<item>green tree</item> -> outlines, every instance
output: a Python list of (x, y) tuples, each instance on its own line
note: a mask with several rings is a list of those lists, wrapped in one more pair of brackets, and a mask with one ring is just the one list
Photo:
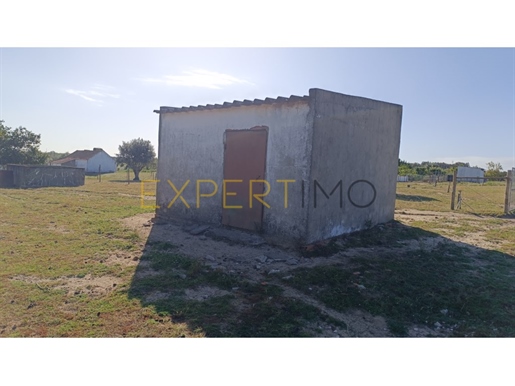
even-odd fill
[(417, 174), (420, 175), (426, 175), (427, 173), (427, 169), (428, 171), (427, 167), (416, 167), (415, 169)]
[(67, 152), (63, 153), (59, 153), (54, 151), (50, 151), (45, 153), (47, 157), (47, 162), (51, 162), (56, 160), (64, 158), (70, 154)]
[(485, 177), (490, 178), (496, 178), (505, 177), (506, 173), (503, 169), (502, 165), (499, 163), (495, 163), (491, 161), (487, 163), (487, 170), (485, 173)]
[(134, 181), (139, 181), (139, 174), (144, 167), (151, 165), (156, 156), (153, 146), (150, 141), (139, 138), (127, 142), (123, 142), (118, 148), (119, 152), (116, 156), (117, 160), (116, 162), (121, 166), (125, 166), (126, 169), (129, 168), (133, 170), (135, 176)]
[(47, 156), (38, 148), (40, 147), (41, 135), (32, 132), (21, 126), (15, 129), (13, 129), (4, 125), (4, 121), (0, 121), (0, 165), (10, 164), (45, 164)]

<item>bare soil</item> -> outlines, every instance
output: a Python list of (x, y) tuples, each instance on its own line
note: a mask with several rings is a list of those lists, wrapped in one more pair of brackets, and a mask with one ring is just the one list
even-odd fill
[[(304, 329), (319, 337), (385, 337), (392, 336), (383, 317), (372, 315), (362, 310), (358, 310), (342, 313), (329, 308), (314, 298), (292, 288), (277, 280), (277, 276), (287, 280), (291, 275), (291, 271), (297, 268), (346, 263), (351, 264), (351, 257), (366, 254), (382, 255), (391, 252), (391, 247), (357, 248), (348, 249), (327, 257), (305, 258), (294, 248), (282, 248), (254, 239), (253, 245), (248, 244), (248, 234), (241, 236), (242, 242), (238, 242), (240, 231), (235, 231), (229, 240), (220, 237), (216, 227), (211, 227), (197, 234), (198, 225), (179, 222), (160, 223), (155, 221), (153, 214), (141, 214), (121, 220), (125, 226), (137, 232), (147, 245), (160, 242), (175, 246), (174, 252), (192, 258), (197, 259), (214, 269), (238, 275), (251, 282), (258, 283), (268, 282), (283, 288), (283, 296), (298, 300), (315, 307), (322, 313), (347, 325), (345, 331), (325, 323), (307, 323)], [(398, 251), (409, 251), (423, 248), (429, 250), (445, 239), (440, 237), (403, 241)], [(186, 290), (186, 297), (201, 301), (214, 296), (223, 296), (229, 292), (210, 287), (203, 287), (192, 290)], [(426, 336), (448, 336), (450, 332), (443, 329), (432, 329), (426, 326), (411, 326), (408, 330), (408, 335), (413, 337)], [(397, 216), (399, 221), (408, 222), (428, 213), (403, 212)], [(158, 273), (140, 265), (138, 272), (140, 276), (150, 276)], [(110, 259), (138, 264), (136, 260), (114, 254)], [(161, 299), (167, 296), (165, 292), (150, 294), (151, 299)], [(452, 216), (453, 214), (435, 212), (435, 216)], [(232, 232), (224, 229), (223, 232)]]
[(108, 276), (92, 277), (90, 274), (83, 277), (61, 277), (54, 279), (43, 279), (31, 276), (17, 275), (10, 280), (21, 281), (32, 284), (36, 284), (39, 288), (43, 290), (50, 287), (57, 290), (65, 290), (69, 296), (84, 294), (92, 296), (98, 296), (103, 295), (115, 289), (118, 285), (122, 283), (122, 279), (114, 276)]
[(474, 232), (467, 232), (462, 236), (454, 234), (448, 234), (448, 237), (454, 241), (481, 248), (490, 249), (496, 249), (500, 243), (487, 240), (485, 236), (487, 231), (495, 229), (513, 229), (515, 226), (515, 219), (511, 218), (503, 218), (503, 224), (490, 224), (484, 220), (482, 216), (453, 212), (440, 212), (428, 211), (406, 210), (396, 211), (395, 219), (408, 225), (416, 221), (433, 222), (437, 224), (442, 224), (441, 228), (435, 228), (435, 230), (446, 230), (460, 227), (464, 222), (482, 229)]

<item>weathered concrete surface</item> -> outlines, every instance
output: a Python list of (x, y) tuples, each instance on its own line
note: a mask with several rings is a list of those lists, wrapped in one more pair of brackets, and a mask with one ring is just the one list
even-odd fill
[[(311, 89), (308, 97), (297, 100), (284, 100), (263, 104), (229, 105), (222, 108), (188, 108), (184, 109), (160, 108), (158, 177), (157, 192), (157, 217), (183, 219), (202, 224), (221, 225), (224, 151), (224, 132), (229, 129), (235, 130), (250, 129), (257, 126), (267, 126), (268, 132), (265, 179), (270, 183), (271, 192), (264, 198), (271, 208), (264, 208), (262, 232), (268, 237), (304, 243), (310, 243), (358, 230), (393, 219), (402, 112), (402, 106), (394, 104), (317, 89)], [(197, 208), (197, 180), (211, 180), (217, 184), (217, 192), (211, 197), (201, 198)], [(213, 183), (204, 182), (199, 184), (199, 193), (207, 195), (214, 192)], [(285, 208), (285, 183), (277, 180), (288, 180), (288, 206)], [(325, 198), (320, 187), (329, 195), (336, 186), (338, 186), (329, 199)], [(341, 180), (342, 208), (339, 204), (340, 194), (338, 184)], [(170, 182), (178, 192), (184, 187), (179, 199)], [(317, 208), (313, 206), (317, 194)], [(319, 187), (315, 191), (315, 180)]]
[[(220, 224), (222, 212), (222, 192), (224, 149), (224, 132), (228, 129), (249, 129), (256, 126), (265, 126), (269, 127), (267, 150), (265, 179), (271, 184), (271, 193), (263, 199), (271, 206), (264, 209), (263, 220), (263, 232), (268, 233), (281, 233), (300, 240), (304, 235), (307, 211), (302, 209), (301, 180), (307, 180), (310, 157), (310, 137), (311, 123), (309, 117), (310, 111), (308, 101), (298, 101), (272, 104), (244, 106), (220, 109), (160, 114), (159, 150), (157, 196), (157, 216), (168, 217), (177, 217), (205, 223)], [(218, 186), (217, 193), (212, 197), (201, 198), (199, 208), (196, 208), (196, 180), (213, 180)], [(167, 207), (176, 194), (168, 182), (170, 180), (178, 190), (189, 180), (182, 196), (190, 207), (188, 209), (179, 198), (169, 209)], [(293, 180), (297, 183), (288, 183), (288, 208), (285, 208), (284, 185), (276, 180)], [(210, 194), (215, 187), (210, 183), (200, 183), (200, 194)]]
[(457, 170), (457, 178), (460, 178), (460, 181), (465, 182), (469, 182), (482, 183), (485, 181), (476, 178), (483, 178), (484, 176), (484, 170), (480, 168), (470, 167), (465, 167), (459, 166)]
[(14, 175), (14, 187), (23, 188), (52, 187), (71, 186), (79, 186), (84, 185), (85, 177), (84, 169), (78, 168), (43, 165), (7, 165), (5, 169), (12, 171)]
[[(307, 243), (325, 239), (365, 228), (380, 223), (394, 219), (396, 180), (397, 175), (402, 111), (402, 106), (365, 98), (350, 96), (318, 89), (311, 89), (310, 94), (314, 110), (313, 150), (312, 154), (306, 239)], [(316, 195), (317, 206), (315, 209), (315, 180), (328, 196), (341, 180), (342, 200), (342, 208), (340, 208), (340, 188), (336, 189), (328, 200), (318, 187)], [(357, 206), (368, 206), (363, 208)]]
[(0, 170), (0, 188), (9, 188), (14, 186), (14, 176), (12, 171), (4, 170)]

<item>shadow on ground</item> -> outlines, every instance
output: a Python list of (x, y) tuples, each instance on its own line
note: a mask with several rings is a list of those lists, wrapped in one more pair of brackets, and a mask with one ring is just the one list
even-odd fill
[(129, 296), (139, 300), (143, 305), (155, 308), (161, 315), (175, 323), (186, 323), (190, 331), (203, 332), (207, 337), (382, 336), (515, 336), (515, 259), (510, 255), (453, 241), (440, 235), (394, 221), (363, 231), (300, 249), (286, 250), (271, 246), (250, 235), (246, 238), (232, 235), (243, 232), (191, 225), (152, 223), (142, 215), (138, 230), (148, 239), (130, 287)]
[(396, 193), (396, 198), (397, 200), (408, 201), (426, 202), (430, 201), (440, 201), (436, 199), (429, 197), (417, 195), (410, 195)]

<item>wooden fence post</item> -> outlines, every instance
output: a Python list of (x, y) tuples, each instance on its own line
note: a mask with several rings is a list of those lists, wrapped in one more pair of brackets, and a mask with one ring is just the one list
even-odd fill
[(510, 212), (510, 204), (513, 197), (509, 197), (511, 196), (511, 187), (513, 183), (513, 173), (510, 169), (507, 173), (506, 184), (505, 198), (504, 213), (507, 214)]
[(455, 169), (453, 175), (453, 184), (451, 198), (451, 210), (454, 210), (455, 208), (455, 197), (456, 193), (457, 177), (457, 169)]

